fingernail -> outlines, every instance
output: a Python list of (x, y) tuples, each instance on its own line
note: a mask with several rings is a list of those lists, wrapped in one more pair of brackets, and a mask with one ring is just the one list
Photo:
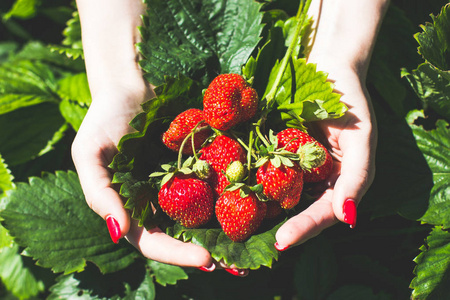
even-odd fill
[(344, 203), (343, 208), (344, 222), (350, 225), (350, 228), (354, 228), (356, 224), (357, 214), (356, 205), (355, 201), (351, 199), (347, 199)]
[(106, 218), (106, 222), (109, 233), (113, 242), (117, 244), (119, 239), (120, 239), (121, 235), (120, 225), (119, 224), (115, 218), (111, 216), (109, 216)]
[(196, 268), (198, 269), (205, 272), (210, 272), (214, 271), (216, 266), (214, 265), (216, 264), (212, 263), (211, 266), (207, 267), (203, 266)]
[(284, 251), (290, 247), (289, 245), (287, 246), (281, 246), (277, 241), (274, 245), (277, 250), (280, 251)]
[(244, 276), (248, 275), (248, 270), (244, 269), (237, 269), (225, 268), (224, 270), (233, 275), (236, 276), (244, 277)]

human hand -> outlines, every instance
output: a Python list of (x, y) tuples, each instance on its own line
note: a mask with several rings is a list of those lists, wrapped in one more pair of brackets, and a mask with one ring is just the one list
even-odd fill
[(376, 123), (369, 96), (364, 83), (365, 78), (351, 69), (329, 67), (330, 75), (329, 79), (335, 82), (336, 92), (342, 94), (341, 101), (345, 103), (349, 109), (344, 116), (338, 119), (328, 120), (315, 124), (316, 128), (323, 136), (325, 144), (329, 148), (334, 160), (334, 166), (330, 178), (315, 188), (322, 188), (322, 194), (311, 206), (299, 214), (293, 217), (280, 227), (276, 234), (276, 248), (281, 251), (293, 246), (300, 244), (319, 234), (325, 229), (340, 221), (347, 223), (354, 228), (356, 224), (356, 208), (373, 181), (375, 170), (374, 160), (377, 138)]
[(126, 134), (132, 132), (132, 128), (128, 125), (130, 120), (141, 111), (141, 103), (151, 97), (151, 90), (145, 87), (142, 77), (137, 77), (133, 80), (129, 80), (129, 84), (118, 83), (104, 84), (109, 88), (95, 90), (92, 104), (77, 134), (72, 146), (72, 155), (88, 205), (100, 216), (106, 220), (112, 240), (117, 243), (120, 238), (124, 237), (148, 258), (170, 264), (182, 266), (195, 267), (211, 272), (215, 267), (207, 250), (191, 243), (184, 243), (165, 234), (158, 228), (148, 231), (138, 226), (137, 222), (131, 220), (128, 212), (124, 209), (121, 197), (111, 184), (112, 174), (108, 166), (117, 152), (117, 145), (121, 137)]

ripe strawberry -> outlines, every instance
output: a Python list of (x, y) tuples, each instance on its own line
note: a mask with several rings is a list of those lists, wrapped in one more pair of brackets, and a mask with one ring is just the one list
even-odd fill
[(306, 133), (298, 129), (289, 128), (282, 131), (277, 134), (278, 144), (278, 148), (286, 147), (284, 148), (291, 152), (296, 153), (300, 147), (308, 143), (314, 143), (325, 151), (325, 162), (321, 166), (313, 168), (309, 170), (305, 170), (303, 178), (304, 182), (317, 182), (321, 181), (325, 179), (330, 175), (333, 165), (333, 161), (331, 156), (328, 150), (320, 143), (312, 137)]
[(225, 135), (220, 135), (215, 138), (213, 142), (200, 150), (200, 159), (208, 162), (212, 168), (211, 176), (209, 177), (208, 181), (218, 195), (222, 194), (225, 187), (230, 184), (225, 174), (228, 165), (235, 161), (239, 161), (244, 164), (246, 160), (246, 153), (239, 143), (235, 140)]
[(253, 234), (260, 226), (265, 216), (267, 207), (266, 208), (266, 203), (260, 201), (253, 192), (249, 193), (246, 197), (242, 198), (239, 189), (231, 191), (227, 191), (217, 200), (215, 210), (217, 218), (224, 232), (232, 241), (237, 242), (243, 241)]
[[(171, 123), (167, 131), (163, 134), (162, 139), (163, 143), (170, 149), (174, 151), (179, 151), (182, 143), (184, 139), (188, 136), (199, 122), (202, 122), (196, 127), (198, 128), (207, 126), (203, 116), (203, 111), (199, 109), (188, 109), (177, 116)], [(202, 145), (209, 136), (211, 132), (209, 129), (196, 132), (194, 138), (194, 143), (195, 149), (200, 149)], [(191, 141), (187, 141), (184, 147), (182, 152), (185, 154), (192, 155), (193, 154)]]
[(167, 182), (160, 189), (158, 196), (159, 204), (161, 208), (170, 218), (184, 226), (190, 228), (196, 228), (207, 223), (214, 213), (214, 201), (213, 192), (210, 186), (205, 182), (189, 175), (180, 174), (176, 174)]
[(263, 193), (270, 199), (278, 202), (282, 208), (287, 209), (292, 208), (298, 204), (303, 187), (303, 171), (296, 163), (291, 167), (282, 164), (277, 168), (269, 161), (268, 161), (258, 168), (256, 175), (257, 184), (262, 184), (263, 188)]
[(258, 106), (258, 96), (256, 91), (238, 74), (221, 74), (212, 81), (205, 92), (203, 100), (203, 109), (206, 122), (211, 126), (219, 130), (227, 130), (239, 123), (244, 122), (252, 118), (256, 113)]

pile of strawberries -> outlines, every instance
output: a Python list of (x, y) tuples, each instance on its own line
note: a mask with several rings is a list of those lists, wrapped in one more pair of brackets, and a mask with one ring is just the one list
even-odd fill
[[(332, 166), (332, 159), (326, 148), (306, 133), (298, 129), (288, 128), (281, 131), (276, 135), (271, 132), (269, 138), (261, 134), (260, 128), (249, 120), (257, 120), (257, 114), (260, 110), (257, 92), (239, 74), (222, 74), (215, 78), (206, 90), (203, 99), (203, 110), (191, 108), (181, 113), (172, 121), (168, 129), (162, 136), (163, 143), (170, 149), (179, 153), (178, 166), (162, 165), (165, 172), (155, 172), (149, 176), (154, 177), (164, 175), (158, 197), (160, 207), (170, 218), (188, 228), (197, 228), (206, 224), (215, 216), (227, 236), (233, 241), (237, 242), (246, 240), (259, 228), (264, 219), (273, 218), (281, 214), (285, 210), (291, 209), (299, 203), (303, 188), (304, 182), (316, 182), (324, 180), (329, 176)], [(238, 134), (233, 129), (247, 122), (248, 132)]]

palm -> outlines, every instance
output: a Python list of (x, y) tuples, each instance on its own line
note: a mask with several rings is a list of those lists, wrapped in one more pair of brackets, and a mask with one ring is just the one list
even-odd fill
[(343, 97), (348, 106), (349, 110), (344, 117), (337, 119), (320, 122), (314, 125), (313, 131), (320, 134), (319, 139), (326, 144), (332, 154), (334, 161), (333, 171), (328, 180), (316, 186), (317, 191), (320, 191), (320, 196), (313, 204), (304, 211), (288, 220), (277, 232), (276, 237), (278, 244), (286, 246), (300, 244), (313, 237), (334, 224), (339, 220), (344, 221), (342, 209), (344, 201), (348, 199), (359, 201), (365, 193), (373, 180), (374, 174), (373, 158), (376, 145), (376, 130), (369, 98), (363, 87), (349, 82), (348, 86), (340, 85), (347, 92)]

